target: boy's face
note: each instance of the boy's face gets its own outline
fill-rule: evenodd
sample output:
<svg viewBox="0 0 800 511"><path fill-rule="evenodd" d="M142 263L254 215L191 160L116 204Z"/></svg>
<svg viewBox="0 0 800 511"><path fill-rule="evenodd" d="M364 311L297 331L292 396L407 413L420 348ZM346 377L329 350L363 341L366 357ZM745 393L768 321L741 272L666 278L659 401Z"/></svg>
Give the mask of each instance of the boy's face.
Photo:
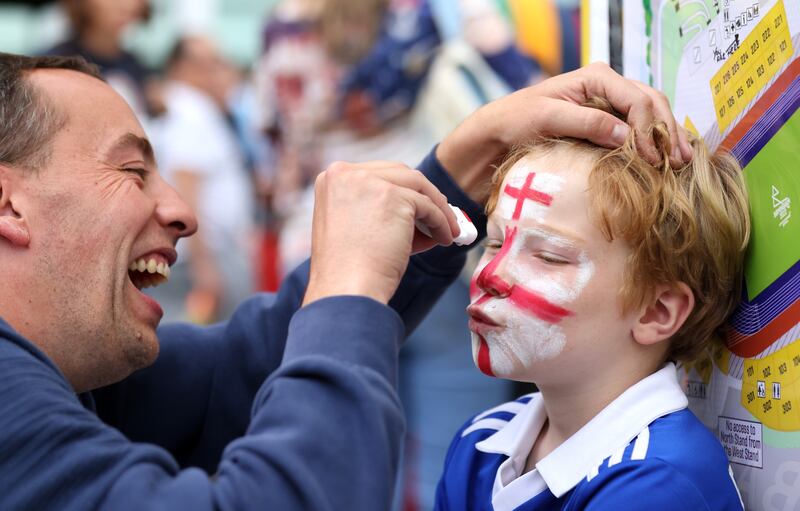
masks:
<svg viewBox="0 0 800 511"><path fill-rule="evenodd" d="M593 162L589 155L568 146L558 146L548 151L531 153L512 167L501 185L497 206L489 217L487 249L473 276L469 312L474 360L483 373L516 380L542 382L563 376L570 377L612 357L620 339L629 338L635 316L628 314L623 318L620 291L630 249L621 241L608 242L589 217L588 175Z"/></svg>

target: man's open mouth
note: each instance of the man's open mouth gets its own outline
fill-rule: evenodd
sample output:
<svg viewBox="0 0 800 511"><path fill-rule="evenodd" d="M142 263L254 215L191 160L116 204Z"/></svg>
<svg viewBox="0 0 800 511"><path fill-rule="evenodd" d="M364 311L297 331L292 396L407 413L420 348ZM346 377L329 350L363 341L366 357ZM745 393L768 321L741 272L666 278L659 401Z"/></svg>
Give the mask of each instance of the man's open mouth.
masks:
<svg viewBox="0 0 800 511"><path fill-rule="evenodd" d="M147 259L143 258L139 258L131 263L129 267L128 274L134 286L139 290L150 287L154 287L164 283L169 279L170 272L170 268L168 263L151 258Z"/></svg>

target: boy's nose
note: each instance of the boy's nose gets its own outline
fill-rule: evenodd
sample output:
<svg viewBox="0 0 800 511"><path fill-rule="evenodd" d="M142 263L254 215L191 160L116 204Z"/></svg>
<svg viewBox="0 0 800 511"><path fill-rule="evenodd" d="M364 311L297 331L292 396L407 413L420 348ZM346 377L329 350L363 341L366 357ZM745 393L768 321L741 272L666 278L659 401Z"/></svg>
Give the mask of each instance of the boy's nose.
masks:
<svg viewBox="0 0 800 511"><path fill-rule="evenodd" d="M500 297L507 297L511 292L513 285L506 276L502 270L504 266L502 259L495 259L490 262L480 273L477 280L478 287L490 295Z"/></svg>

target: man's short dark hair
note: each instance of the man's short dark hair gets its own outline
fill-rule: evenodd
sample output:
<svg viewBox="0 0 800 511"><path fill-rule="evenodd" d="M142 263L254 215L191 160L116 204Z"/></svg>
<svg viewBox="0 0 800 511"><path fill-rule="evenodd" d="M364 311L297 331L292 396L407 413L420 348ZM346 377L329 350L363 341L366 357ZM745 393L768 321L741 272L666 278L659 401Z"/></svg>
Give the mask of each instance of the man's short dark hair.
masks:
<svg viewBox="0 0 800 511"><path fill-rule="evenodd" d="M64 69L78 71L102 80L98 68L80 57L45 56L37 57L0 53L0 164L36 169L45 164L50 153L50 142L53 135L66 123L66 116L55 107L47 96L37 89L27 78L26 74L38 69Z"/></svg>

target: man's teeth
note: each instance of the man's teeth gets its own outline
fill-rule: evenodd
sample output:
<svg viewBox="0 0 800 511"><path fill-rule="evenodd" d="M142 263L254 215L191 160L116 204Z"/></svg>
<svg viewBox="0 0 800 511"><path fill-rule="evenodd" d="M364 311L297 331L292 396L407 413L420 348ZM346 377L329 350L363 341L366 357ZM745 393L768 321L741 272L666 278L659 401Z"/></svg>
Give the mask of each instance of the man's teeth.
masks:
<svg viewBox="0 0 800 511"><path fill-rule="evenodd" d="M142 257L131 263L129 267L129 271L147 272L152 274L157 273L168 279L170 275L170 268L168 264L161 262L159 262L152 258L148 260L143 259Z"/></svg>

